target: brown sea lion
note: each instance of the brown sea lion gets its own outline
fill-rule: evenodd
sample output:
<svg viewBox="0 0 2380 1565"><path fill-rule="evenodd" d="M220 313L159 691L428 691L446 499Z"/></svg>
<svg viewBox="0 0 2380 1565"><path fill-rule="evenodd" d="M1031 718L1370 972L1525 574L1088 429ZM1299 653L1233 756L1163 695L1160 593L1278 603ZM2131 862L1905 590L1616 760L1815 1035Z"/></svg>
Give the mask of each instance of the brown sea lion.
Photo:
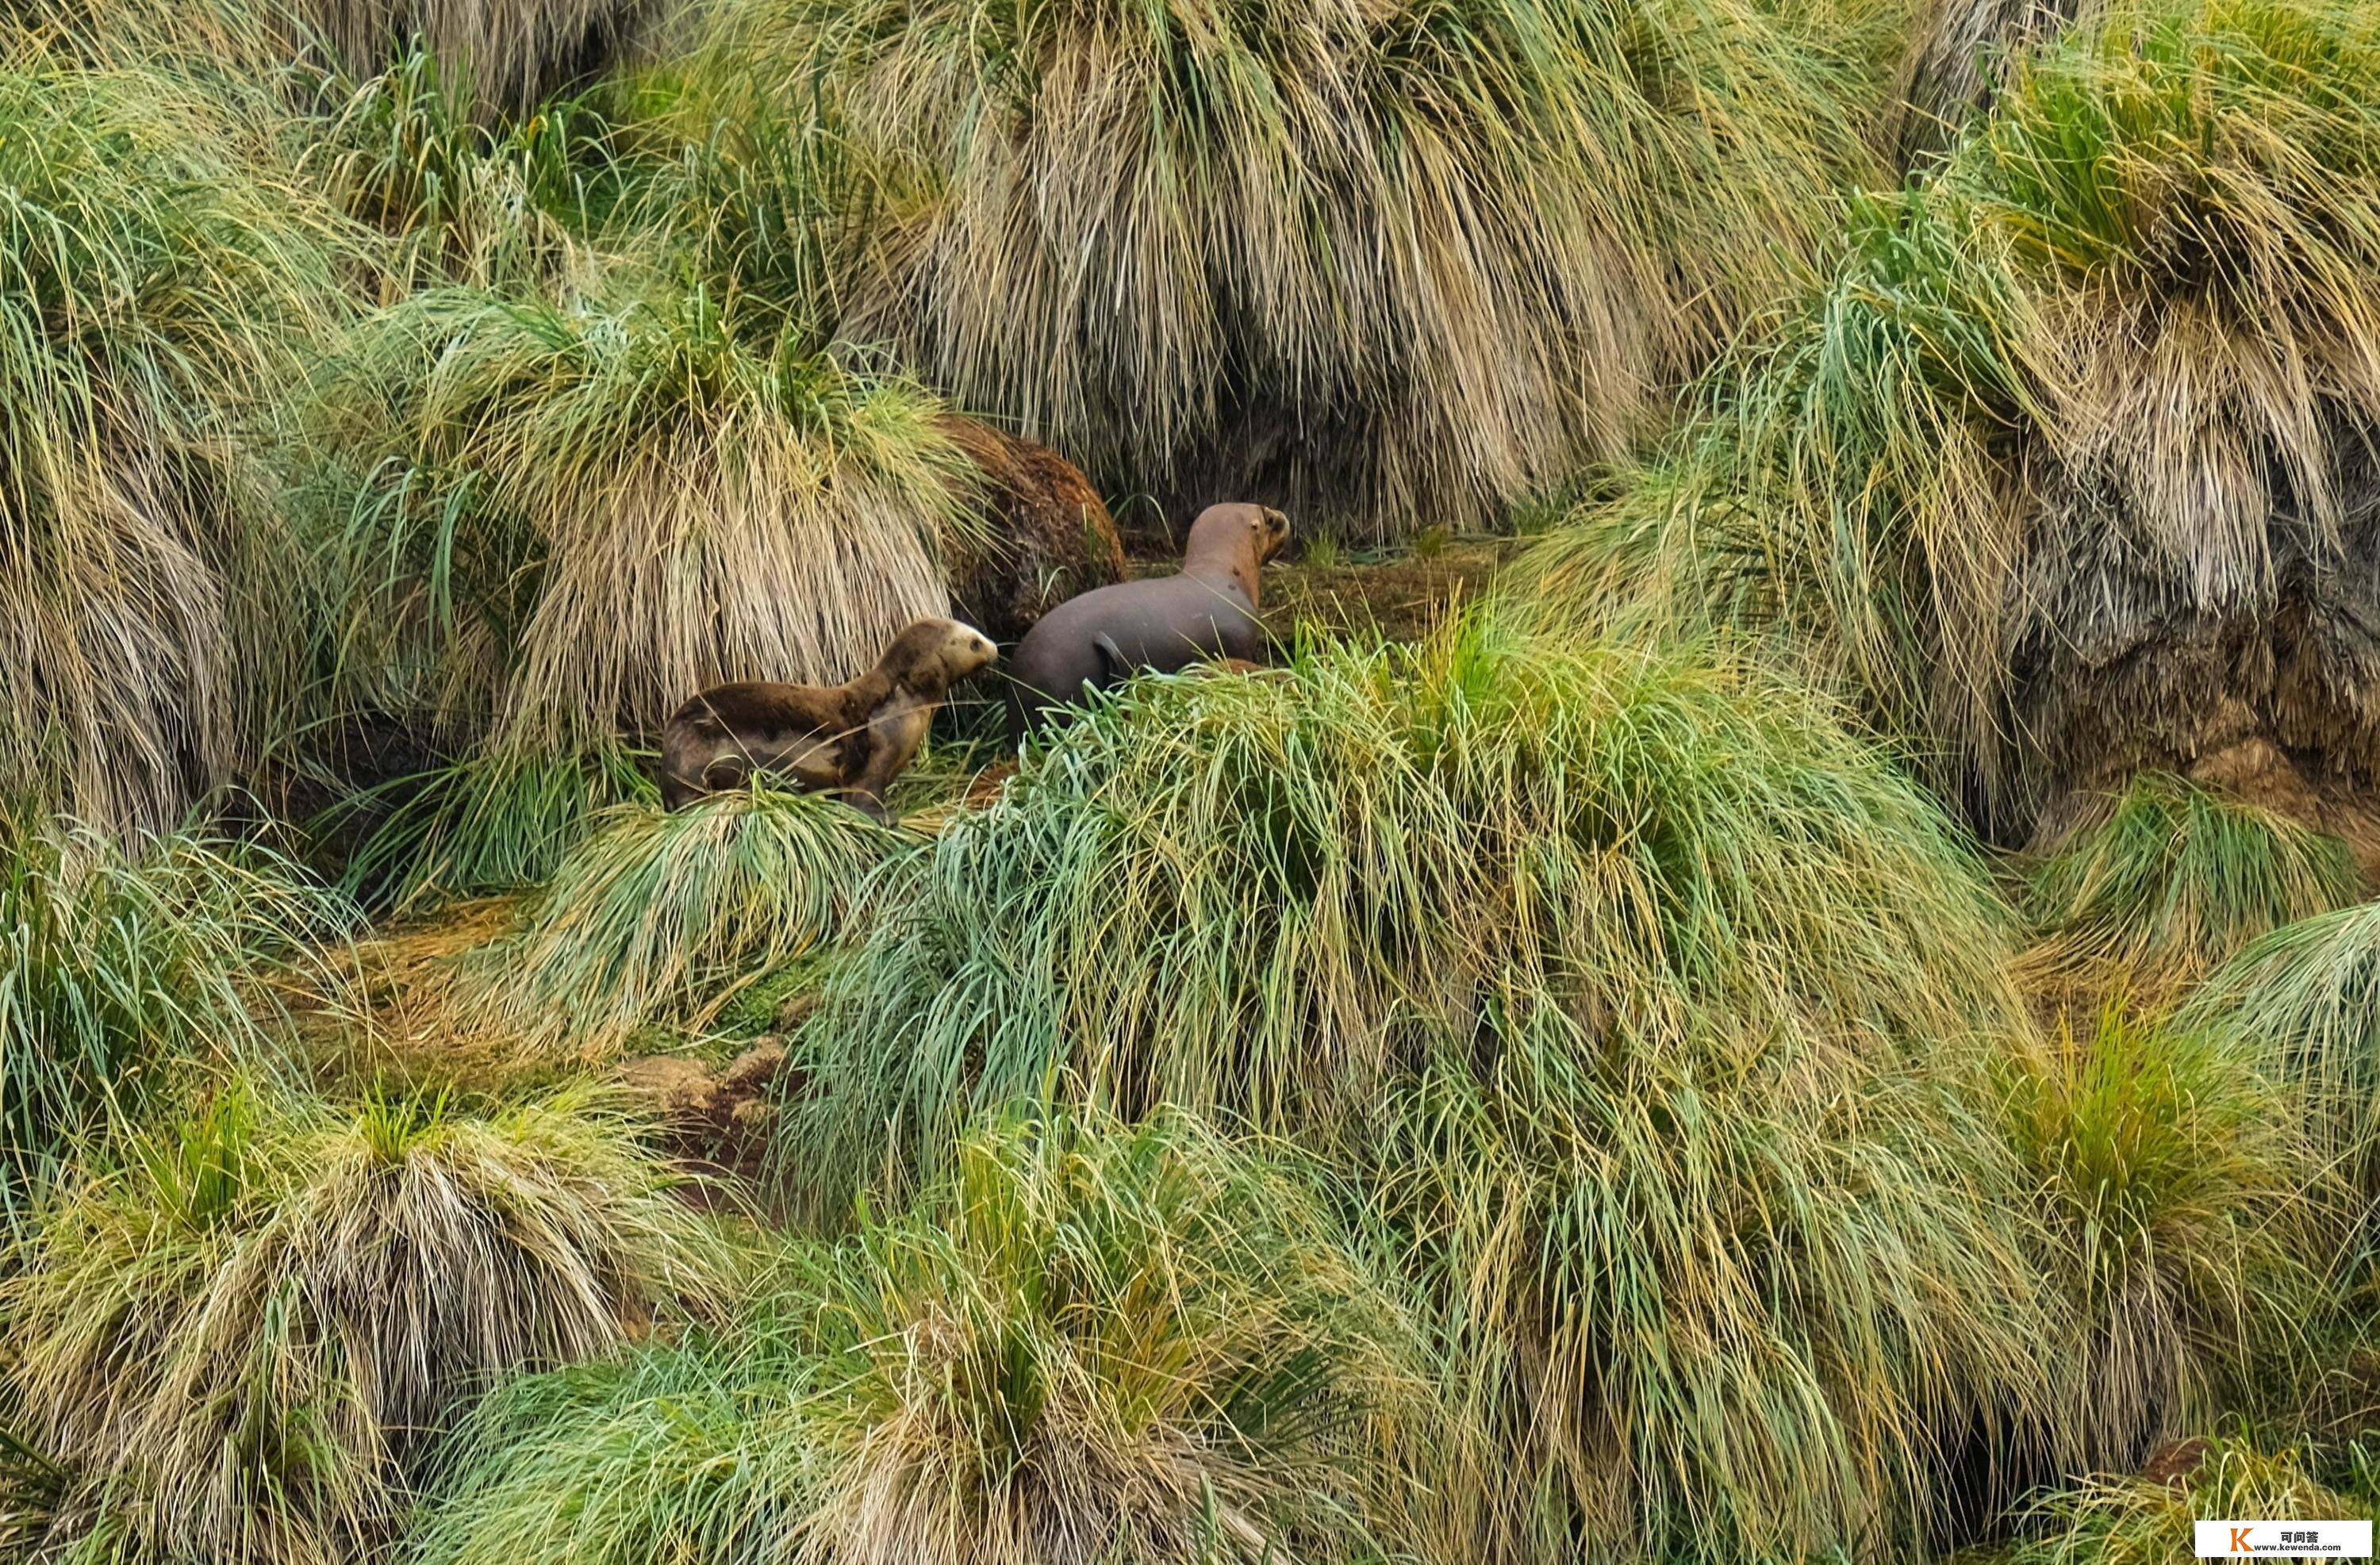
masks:
<svg viewBox="0 0 2380 1565"><path fill-rule="evenodd" d="M1289 520L1281 512L1255 504L1225 504L1208 508L1194 524L1179 575L1109 586L1072 599L1043 615L1015 651L1010 680L1012 731L1016 738L1045 722L1050 712L1080 704L1085 691L1111 688L1140 671L1175 672L1199 661L1221 659L1253 662L1262 651L1264 634L1257 615L1260 565L1279 551L1289 536Z"/></svg>
<svg viewBox="0 0 2380 1565"><path fill-rule="evenodd" d="M839 686L822 687L765 682L731 683L704 691L683 705L666 725L662 749L662 801L673 811L705 794L742 786L757 773L791 782L802 791L834 792L876 819L884 819L883 791L914 757L929 730L934 711L953 684L993 663L998 653L990 639L971 626L950 619L928 619L908 625L868 673Z"/></svg>

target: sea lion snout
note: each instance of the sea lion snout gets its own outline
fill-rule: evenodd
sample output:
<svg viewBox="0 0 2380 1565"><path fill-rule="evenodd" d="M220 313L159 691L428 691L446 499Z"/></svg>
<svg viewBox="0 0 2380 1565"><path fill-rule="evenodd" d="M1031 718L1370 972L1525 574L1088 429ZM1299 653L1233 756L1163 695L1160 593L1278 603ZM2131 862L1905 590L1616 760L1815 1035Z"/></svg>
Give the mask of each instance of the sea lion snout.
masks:
<svg viewBox="0 0 2380 1565"><path fill-rule="evenodd" d="M953 679L964 679L998 662L998 649L989 637L972 626L953 621L956 632L950 656Z"/></svg>
<svg viewBox="0 0 2380 1565"><path fill-rule="evenodd" d="M1257 531L1262 541L1258 551L1259 562L1269 561L1275 556L1287 542L1291 532L1290 520L1284 512L1269 507L1258 507L1259 516L1251 524Z"/></svg>
<svg viewBox="0 0 2380 1565"><path fill-rule="evenodd" d="M896 683L914 688L947 687L987 668L999 659L996 645L981 630L955 619L938 618L917 621L897 637L880 667Z"/></svg>
<svg viewBox="0 0 2380 1565"><path fill-rule="evenodd" d="M1235 560L1250 566L1260 566L1281 551L1292 534L1289 517L1278 509L1251 503L1226 503L1206 508L1193 524L1184 563L1185 570L1195 570L1203 563L1210 566Z"/></svg>

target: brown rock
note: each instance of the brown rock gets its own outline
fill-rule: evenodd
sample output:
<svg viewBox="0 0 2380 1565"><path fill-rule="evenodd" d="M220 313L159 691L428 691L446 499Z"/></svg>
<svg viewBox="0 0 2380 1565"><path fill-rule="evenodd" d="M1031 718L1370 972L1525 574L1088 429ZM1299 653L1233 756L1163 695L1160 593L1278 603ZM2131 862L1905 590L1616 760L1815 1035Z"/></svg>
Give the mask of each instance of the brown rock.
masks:
<svg viewBox="0 0 2380 1565"><path fill-rule="evenodd" d="M2203 1464L2210 1450L2209 1442L2202 1438L2166 1440L2151 1453L2142 1470L2142 1476L2151 1483L2163 1486L2178 1488L2187 1486Z"/></svg>
<svg viewBox="0 0 2380 1565"><path fill-rule="evenodd" d="M994 765L981 772L973 780L962 802L963 807L972 809L988 807L998 800L1008 780L1017 774L1020 769L1016 760L1009 759Z"/></svg>
<svg viewBox="0 0 2380 1565"><path fill-rule="evenodd" d="M728 1065L719 1077L720 1087L740 1105L765 1098L782 1073L787 1059L787 1050L780 1039L766 1037L758 1039L748 1050Z"/></svg>
<svg viewBox="0 0 2380 1565"><path fill-rule="evenodd" d="M1050 609L1074 596L1123 579L1125 567L1122 543L1107 506L1081 471L1051 449L953 414L937 421L941 431L958 446L982 477L975 502L993 535L987 543L953 563L952 592L955 613L999 642L1015 642Z"/></svg>
<svg viewBox="0 0 2380 1565"><path fill-rule="evenodd" d="M2263 736L2252 734L2218 750L2201 756L2189 770L2190 782L2239 800L2309 824L2319 824L2324 809L2316 790L2291 758Z"/></svg>
<svg viewBox="0 0 2380 1565"><path fill-rule="evenodd" d="M762 1164L773 1113L772 1093L786 1066L787 1053L780 1039L764 1038L716 1073L697 1061L678 1056L648 1057L625 1062L617 1074L622 1086L662 1117L669 1141L680 1158L730 1173L754 1176Z"/></svg>
<svg viewBox="0 0 2380 1565"><path fill-rule="evenodd" d="M676 1056L656 1056L628 1060L618 1070L620 1084L632 1096L643 1102L674 1128L688 1120L706 1118L718 1093L718 1084L711 1072L698 1062Z"/></svg>

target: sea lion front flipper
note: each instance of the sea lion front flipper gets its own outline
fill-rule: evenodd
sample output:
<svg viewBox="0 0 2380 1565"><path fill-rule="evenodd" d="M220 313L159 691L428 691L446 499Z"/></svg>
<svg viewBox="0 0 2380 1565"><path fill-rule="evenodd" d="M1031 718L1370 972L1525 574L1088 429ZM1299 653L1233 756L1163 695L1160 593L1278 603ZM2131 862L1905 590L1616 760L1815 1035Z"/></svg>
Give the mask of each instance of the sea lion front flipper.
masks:
<svg viewBox="0 0 2380 1565"><path fill-rule="evenodd" d="M704 767L699 782L701 790L707 793L720 793L741 789L750 781L752 770L745 758L738 753L716 757Z"/></svg>
<svg viewBox="0 0 2380 1565"><path fill-rule="evenodd" d="M842 791L837 795L843 801L880 824L889 826L894 824L894 819L888 807L880 797L856 788Z"/></svg>
<svg viewBox="0 0 2380 1565"><path fill-rule="evenodd" d="M1093 637L1093 646L1104 669L1103 687L1111 687L1128 681L1138 671L1137 664L1126 656L1110 634L1101 631Z"/></svg>
<svg viewBox="0 0 2380 1565"><path fill-rule="evenodd" d="M849 765L856 758L846 753L846 745L841 737L807 739L783 746L765 764L767 770L783 774L803 791L832 790L847 780Z"/></svg>

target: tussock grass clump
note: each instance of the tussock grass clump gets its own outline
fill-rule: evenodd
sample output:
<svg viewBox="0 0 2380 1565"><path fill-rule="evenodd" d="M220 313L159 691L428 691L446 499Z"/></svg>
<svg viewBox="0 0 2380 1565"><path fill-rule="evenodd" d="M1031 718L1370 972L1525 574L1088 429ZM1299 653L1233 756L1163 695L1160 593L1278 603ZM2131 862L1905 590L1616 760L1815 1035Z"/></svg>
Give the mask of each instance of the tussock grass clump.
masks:
<svg viewBox="0 0 2380 1565"><path fill-rule="evenodd" d="M2112 788L2145 768L2194 772L2236 746L2259 744L2369 776L2375 727L2363 671L2380 650L2367 633L2376 469L2363 434L2380 419L2373 324L2380 315L2380 25L2368 8L2327 0L2202 0L2179 6L2128 6L2012 64L2005 91L1932 177L1904 193L1855 203L1840 256L1798 308L1711 381L1706 411L1661 472L1621 503L1592 508L1534 567L1541 584L1570 603L1701 627L1715 620L1781 637L1860 700L1888 732L1922 740L1938 783L1996 837L2015 844L2070 793Z"/></svg>
<svg viewBox="0 0 2380 1565"><path fill-rule="evenodd" d="M0 819L0 1198L14 1219L29 1188L77 1138L103 1130L114 1108L134 1105L149 1086L185 1062L262 1041L274 1001L269 986L277 968L303 968L307 940L336 940L353 930L352 912L341 898L309 886L293 867L266 851L185 834L125 845L90 828L26 828Z"/></svg>
<svg viewBox="0 0 2380 1565"><path fill-rule="evenodd" d="M246 772L294 697L305 650L292 541L254 452L263 400L297 382L304 348L341 317L340 265L351 249L335 216L241 158L249 142L236 112L165 72L74 69L22 48L0 57L0 662L12 672L0 700L0 788L116 830L170 831L206 792Z"/></svg>
<svg viewBox="0 0 2380 1565"><path fill-rule="evenodd" d="M2324 1153L2350 1180L2356 1211L2363 1212L2380 1190L2380 904L2366 904L2301 920L2250 946L2190 998L2182 1015L2192 1025L2215 1029L2265 1053L2272 1070L2292 1083L2313 1110L2307 1125Z"/></svg>
<svg viewBox="0 0 2380 1565"><path fill-rule="evenodd" d="M2289 923L2360 902L2371 892L2348 844L2266 809L2218 796L2168 774L2137 778L2101 822L2083 829L2032 872L2027 912L2052 961L2064 965L2186 980L2199 978L2252 941Z"/></svg>
<svg viewBox="0 0 2380 1565"><path fill-rule="evenodd" d="M837 799L756 789L713 798L673 814L630 806L565 859L516 936L474 954L460 976L465 1003L485 1008L510 1032L565 1036L598 1051L646 1025L668 1020L698 1030L750 979L808 954L836 935L868 877L903 839Z"/></svg>
<svg viewBox="0 0 2380 1565"><path fill-rule="evenodd" d="M1460 1555L1557 1553L1576 1529L1637 1541L1648 1555L1805 1552L1924 1529L1946 1429L2045 1403L2060 1341L2024 1253L2029 1198L1979 1084L1987 1040L2023 1036L2028 1021L2004 977L2007 922L1964 844L1914 788L1838 728L1828 707L1742 667L1563 637L1534 638L1475 612L1419 649L1313 649L1270 677L1144 679L1035 756L992 807L951 822L832 988L795 1049L811 1088L786 1125L805 1177L932 1163L966 1107L1050 1095L1123 1110L1181 1102L1303 1139L1348 1171L1427 1293L1479 1438L1445 1442L1425 1476Z"/></svg>
<svg viewBox="0 0 2380 1565"><path fill-rule="evenodd" d="M2011 1027L2021 1008L1997 968L2009 939L1999 907L1956 833L1927 802L1833 724L1829 709L1738 664L1514 631L1498 613L1473 612L1419 648L1319 645L1262 678L1146 678L1036 757L991 807L953 819L920 862L914 898L890 907L819 1046L831 1127L872 1136L896 1112L927 1154L973 1107L1034 1092L1054 1061L1085 1065L1123 1110L1162 1101L1225 1110L1284 1133L1324 1126L1450 1037L1513 1037L1559 1014L1575 1037L1717 1030L1749 1038L1822 1017L1827 1030L1873 1029L1878 1049L1897 1037L1976 1037ZM1901 913L1857 919L1820 900L1813 882Z"/></svg>
<svg viewBox="0 0 2380 1565"><path fill-rule="evenodd" d="M1888 138L1904 170L1947 150L1973 114L1989 103L2010 55L2056 34L2062 27L2096 20L2105 9L2094 0L1926 0L1905 41L1893 107L1888 116Z"/></svg>
<svg viewBox="0 0 2380 1565"><path fill-rule="evenodd" d="M1839 104L1857 92L1856 73L1824 30L1740 4L1524 5L1504 0L1247 0L988 10L969 4L747 0L724 9L686 106L694 145L774 118L766 144L808 156L732 159L745 172L791 174L779 204L799 215L815 202L809 177L854 169L884 232L840 281L845 332L896 343L954 396L1091 464L1111 491L1263 494L1293 505L1305 525L1369 535L1478 520L1584 457L1614 455L1655 415L1658 390L1689 371L1778 281L1777 251L1808 248L1832 183L1863 161ZM799 222L741 224L761 243L759 281L794 256L837 250L783 244Z"/></svg>
<svg viewBox="0 0 2380 1565"><path fill-rule="evenodd" d="M618 1565L666 1556L697 1565L819 1556L860 1562L1026 1561L1075 1565L1375 1559L1398 1540L1397 1497L1384 1485L1379 1451L1427 1431L1428 1401L1410 1328L1352 1262L1293 1159L1270 1147L1233 1146L1170 1113L1137 1127L1083 1121L1001 1124L974 1133L911 1212L870 1216L840 1245L797 1244L763 1282L735 1330L639 1350L613 1362L520 1381L481 1407L419 1543L423 1565L561 1560Z"/></svg>
<svg viewBox="0 0 2380 1565"><path fill-rule="evenodd" d="M549 881L568 854L584 841L603 811L627 802L658 800L658 789L637 756L614 743L550 755L492 749L420 777L399 780L406 792L371 828L348 867L349 883L374 901L404 909L437 900L519 891ZM358 812L379 802L366 795L339 808Z"/></svg>
<svg viewBox="0 0 2380 1565"><path fill-rule="evenodd" d="M2069 1414L2087 1421L2062 1433L2071 1448L2113 1462L2138 1462L2156 1441L2215 1412L2219 1395L2239 1391L2260 1363L2292 1362L2299 1331L2319 1300L2325 1247L2314 1217L2322 1166L2295 1093L2265 1074L2261 1054L2240 1039L2142 1011L2120 1000L2106 1003L2092 1028L2012 1053L2006 1062L2011 1135L2041 1206L2044 1263L2076 1312L2086 1344L2080 1368L2091 1394Z"/></svg>
<svg viewBox="0 0 2380 1565"><path fill-rule="evenodd" d="M342 210L401 244L385 264L397 284L432 285L446 278L478 285L565 275L587 265L574 237L592 227L598 200L589 190L605 170L608 146L591 116L566 103L548 104L533 116L498 129L483 123L437 56L417 46L359 83L334 77L320 89L312 141L301 159L301 175L322 184Z"/></svg>
<svg viewBox="0 0 2380 1565"><path fill-rule="evenodd" d="M711 1267L691 1214L666 1193L667 1173L638 1149L632 1125L569 1094L474 1119L426 1099L372 1099L356 1107L236 1084L61 1195L20 1249L6 1290L10 1345L30 1441L73 1479L54 1545L103 1532L132 1556L312 1565L370 1558L388 1541L431 1439L502 1374L583 1359L615 1346L665 1301L708 1289Z"/></svg>
<svg viewBox="0 0 2380 1565"><path fill-rule="evenodd" d="M445 61L446 71L468 82L474 95L515 114L532 109L561 90L598 74L623 56L662 6L650 0L296 0L292 15L330 46L334 57L358 77L368 77L419 46Z"/></svg>
<svg viewBox="0 0 2380 1565"><path fill-rule="evenodd" d="M391 464L353 511L339 579L356 582L343 663L368 671L419 671L415 693L465 734L491 733L495 748L542 755L656 730L691 692L733 677L836 683L872 664L902 626L947 608L937 552L945 532L964 525L956 486L964 460L933 424L939 405L906 382L850 367L789 331L746 340L725 305L699 290L640 292L621 282L604 295L558 303L466 288L419 293L372 317L353 344L334 396L359 467Z"/></svg>
<svg viewBox="0 0 2380 1565"><path fill-rule="evenodd" d="M2374 1498L2359 1485L2344 1492L2325 1485L2297 1450L2272 1451L2243 1437L2228 1436L2206 1441L2195 1470L2170 1483L2142 1475L2099 1477L2046 1496L2036 1508L2043 1531L2021 1543L2010 1554L2014 1565L2144 1565L2194 1556L2193 1525L2197 1519L2284 1517L2331 1520L2371 1518L2375 1514Z"/></svg>

